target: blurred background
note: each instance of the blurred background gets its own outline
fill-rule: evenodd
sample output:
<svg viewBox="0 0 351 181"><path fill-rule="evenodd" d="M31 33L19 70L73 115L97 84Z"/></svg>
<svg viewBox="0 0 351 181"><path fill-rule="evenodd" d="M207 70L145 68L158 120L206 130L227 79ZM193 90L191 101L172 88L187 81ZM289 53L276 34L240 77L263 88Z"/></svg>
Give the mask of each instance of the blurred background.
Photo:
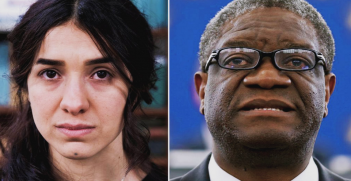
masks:
<svg viewBox="0 0 351 181"><path fill-rule="evenodd" d="M155 57L157 62L159 63L157 73L160 79L156 82L158 89L152 92L155 101L150 105L142 103L143 111L137 110L137 118L145 122L150 128L151 139L149 143L152 155L152 160L167 172L168 164L168 81L168 0L132 0L137 7L144 13L152 29L157 48ZM5 129L11 116L14 112L11 106L11 94L9 76L10 71L9 58L10 47L6 39L7 34L11 31L18 20L20 15L23 15L29 7L36 0L0 0L0 130Z"/></svg>
<svg viewBox="0 0 351 181"><path fill-rule="evenodd" d="M170 84L169 88L170 108L170 178L182 175L200 163L210 152L212 142L203 116L199 112L199 100L195 91L193 80L194 73L199 69L198 56L197 56L200 38L209 20L223 7L232 0L170 0ZM349 55L351 50L351 0L306 0L310 3L320 12L331 29L336 43L336 53L333 71L336 75L337 79L336 87L328 106L329 110L329 116L323 120L315 146L315 156L326 166L335 172L348 178L351 178L351 97L349 92L351 88L351 77L350 73L351 67L351 59Z"/></svg>

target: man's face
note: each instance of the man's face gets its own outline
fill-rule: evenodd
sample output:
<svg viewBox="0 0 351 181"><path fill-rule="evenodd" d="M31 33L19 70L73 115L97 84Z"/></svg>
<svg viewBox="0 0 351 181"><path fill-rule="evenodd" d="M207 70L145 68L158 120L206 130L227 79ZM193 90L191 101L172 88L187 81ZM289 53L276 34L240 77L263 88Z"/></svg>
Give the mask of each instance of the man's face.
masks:
<svg viewBox="0 0 351 181"><path fill-rule="evenodd" d="M205 117L210 131L215 141L215 146L225 155L229 156L241 148L252 150L283 150L298 146L310 145L312 149L323 115L327 115L327 104L335 83L335 78L333 74L325 76L323 66L319 64L313 70L296 72L290 71L281 71L275 68L269 57L264 57L256 69L250 70L229 70L221 68L216 64L209 66L209 73L196 73L195 82L201 99ZM261 8L242 15L224 25L222 29L222 35L213 49L228 47L243 47L259 49L265 52L270 52L278 49L291 48L304 48L321 51L314 28L310 22L289 11L278 8Z"/></svg>

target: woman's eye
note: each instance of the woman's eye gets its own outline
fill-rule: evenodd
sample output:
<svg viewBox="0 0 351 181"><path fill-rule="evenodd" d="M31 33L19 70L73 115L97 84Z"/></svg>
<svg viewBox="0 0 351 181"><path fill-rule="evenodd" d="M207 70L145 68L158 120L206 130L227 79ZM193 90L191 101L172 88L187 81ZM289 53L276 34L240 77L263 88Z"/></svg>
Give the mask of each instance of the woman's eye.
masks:
<svg viewBox="0 0 351 181"><path fill-rule="evenodd" d="M107 79L105 78L111 75L107 72L108 71L101 70L96 72L95 72L92 78L95 79Z"/></svg>
<svg viewBox="0 0 351 181"><path fill-rule="evenodd" d="M59 76L57 72L53 70L45 70L41 75L46 79L57 79Z"/></svg>
<svg viewBox="0 0 351 181"><path fill-rule="evenodd" d="M99 78L105 78L107 76L107 72L103 71L99 71L96 73Z"/></svg>

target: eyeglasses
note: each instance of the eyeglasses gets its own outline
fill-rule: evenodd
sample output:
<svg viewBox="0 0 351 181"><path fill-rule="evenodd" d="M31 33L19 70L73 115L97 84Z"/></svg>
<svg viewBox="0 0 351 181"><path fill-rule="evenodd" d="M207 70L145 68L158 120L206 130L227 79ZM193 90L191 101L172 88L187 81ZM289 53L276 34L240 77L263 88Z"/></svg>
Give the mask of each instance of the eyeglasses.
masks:
<svg viewBox="0 0 351 181"><path fill-rule="evenodd" d="M247 70L256 68L263 57L270 57L275 67L280 70L293 71L304 71L314 69L318 62L322 62L325 71L326 69L326 64L324 56L319 52L313 50L305 49L284 49L276 50L272 52L263 52L259 50L250 48L234 47L229 47L227 48L217 49L212 52L205 66L205 71L207 72L210 65L216 62L221 68L235 70Z"/></svg>

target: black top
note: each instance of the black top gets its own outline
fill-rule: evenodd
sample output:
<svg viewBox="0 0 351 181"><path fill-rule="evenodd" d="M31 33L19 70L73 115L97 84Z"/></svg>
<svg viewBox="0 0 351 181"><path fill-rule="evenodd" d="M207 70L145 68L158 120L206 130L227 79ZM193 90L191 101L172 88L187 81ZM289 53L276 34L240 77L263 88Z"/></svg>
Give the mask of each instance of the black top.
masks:
<svg viewBox="0 0 351 181"><path fill-rule="evenodd" d="M157 167L157 166L153 164L152 167L152 169L142 181L167 181L168 179L167 175L166 175L158 168Z"/></svg>
<svg viewBox="0 0 351 181"><path fill-rule="evenodd" d="M158 166L152 165L152 169L146 176L142 181L167 181L168 179L167 175L166 175L158 168L156 167ZM0 181L4 181L3 180L0 174Z"/></svg>

